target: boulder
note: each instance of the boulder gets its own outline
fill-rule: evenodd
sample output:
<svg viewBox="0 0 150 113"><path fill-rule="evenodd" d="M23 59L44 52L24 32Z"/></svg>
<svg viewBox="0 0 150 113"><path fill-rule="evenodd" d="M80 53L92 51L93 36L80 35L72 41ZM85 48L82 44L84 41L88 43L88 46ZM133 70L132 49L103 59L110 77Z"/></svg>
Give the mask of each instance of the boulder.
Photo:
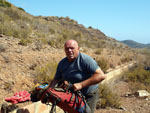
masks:
<svg viewBox="0 0 150 113"><path fill-rule="evenodd" d="M137 97L146 98L149 96L150 96L150 93L148 91L144 90L138 90L135 94Z"/></svg>

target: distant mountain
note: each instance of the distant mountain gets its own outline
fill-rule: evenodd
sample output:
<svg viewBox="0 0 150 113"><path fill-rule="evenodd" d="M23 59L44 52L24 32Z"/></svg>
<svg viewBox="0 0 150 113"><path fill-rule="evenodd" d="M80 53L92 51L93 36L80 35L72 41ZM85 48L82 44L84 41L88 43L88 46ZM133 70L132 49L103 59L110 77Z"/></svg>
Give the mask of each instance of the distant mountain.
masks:
<svg viewBox="0 0 150 113"><path fill-rule="evenodd" d="M150 44L145 44L139 43L135 41L131 40L123 40L125 41L120 41L123 43L127 45L132 48L150 48Z"/></svg>

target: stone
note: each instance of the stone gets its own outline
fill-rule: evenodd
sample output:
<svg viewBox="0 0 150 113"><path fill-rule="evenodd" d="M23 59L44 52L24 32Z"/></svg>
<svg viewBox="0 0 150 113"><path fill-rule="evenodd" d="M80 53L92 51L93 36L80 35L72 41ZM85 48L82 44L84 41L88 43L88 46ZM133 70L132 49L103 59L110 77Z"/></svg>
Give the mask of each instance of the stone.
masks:
<svg viewBox="0 0 150 113"><path fill-rule="evenodd" d="M146 97L150 96L150 93L148 91L144 90L139 90L134 94L137 96L143 98L148 98Z"/></svg>

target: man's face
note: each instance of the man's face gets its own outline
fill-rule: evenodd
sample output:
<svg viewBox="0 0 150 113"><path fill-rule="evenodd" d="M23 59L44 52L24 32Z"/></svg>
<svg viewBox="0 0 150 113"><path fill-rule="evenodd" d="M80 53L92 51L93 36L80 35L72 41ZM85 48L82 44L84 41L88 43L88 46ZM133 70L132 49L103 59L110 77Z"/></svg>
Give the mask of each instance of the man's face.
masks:
<svg viewBox="0 0 150 113"><path fill-rule="evenodd" d="M75 60L78 56L79 52L79 48L77 42L70 40L72 41L67 41L64 46L65 52L67 57L70 62Z"/></svg>

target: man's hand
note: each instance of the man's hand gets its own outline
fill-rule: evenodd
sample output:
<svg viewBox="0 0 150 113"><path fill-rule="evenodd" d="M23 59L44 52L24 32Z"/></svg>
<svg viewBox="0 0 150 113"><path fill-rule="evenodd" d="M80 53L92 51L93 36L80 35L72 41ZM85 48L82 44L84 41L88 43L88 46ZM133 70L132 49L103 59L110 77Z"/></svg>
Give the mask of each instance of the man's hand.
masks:
<svg viewBox="0 0 150 113"><path fill-rule="evenodd" d="M68 81L64 81L57 87L62 88L66 90L68 90L69 85Z"/></svg>
<svg viewBox="0 0 150 113"><path fill-rule="evenodd" d="M82 84L78 83L74 83L76 84L73 84L73 87L74 91L77 91L82 89Z"/></svg>

